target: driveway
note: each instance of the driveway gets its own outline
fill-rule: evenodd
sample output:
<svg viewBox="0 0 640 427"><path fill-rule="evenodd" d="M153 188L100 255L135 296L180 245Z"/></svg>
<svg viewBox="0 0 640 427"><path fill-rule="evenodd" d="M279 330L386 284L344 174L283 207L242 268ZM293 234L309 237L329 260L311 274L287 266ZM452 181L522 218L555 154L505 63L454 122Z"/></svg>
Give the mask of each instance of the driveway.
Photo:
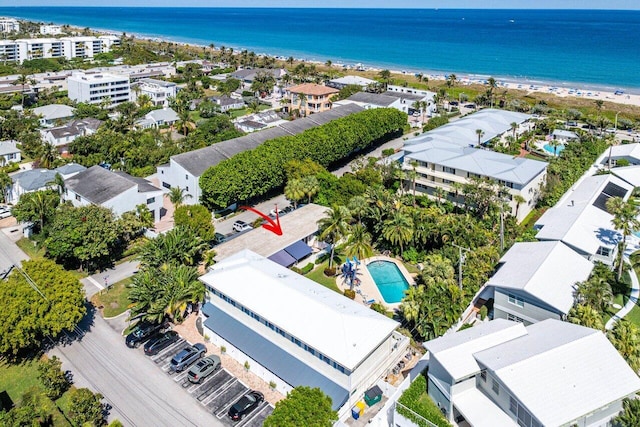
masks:
<svg viewBox="0 0 640 427"><path fill-rule="evenodd" d="M63 370L71 370L75 387L86 387L105 396L103 400L111 406L109 420L119 419L126 426L223 426L221 422L196 400L182 390L181 385L177 383L169 376L159 371L155 363L140 352L126 347L123 337L112 329L101 317L90 312L70 338L74 339L70 343L59 345L50 350L48 354L57 356L63 361Z"/></svg>

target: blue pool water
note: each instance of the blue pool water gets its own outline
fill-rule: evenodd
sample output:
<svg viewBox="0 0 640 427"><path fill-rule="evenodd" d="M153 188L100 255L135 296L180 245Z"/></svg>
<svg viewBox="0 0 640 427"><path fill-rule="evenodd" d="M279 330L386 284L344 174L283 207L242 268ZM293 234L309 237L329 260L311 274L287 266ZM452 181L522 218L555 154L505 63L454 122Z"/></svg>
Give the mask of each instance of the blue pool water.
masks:
<svg viewBox="0 0 640 427"><path fill-rule="evenodd" d="M405 297L405 291L409 288L409 284L395 263L387 261L375 261L368 264L367 268L386 303L399 303Z"/></svg>
<svg viewBox="0 0 640 427"><path fill-rule="evenodd" d="M544 150L551 154L555 154L560 155L560 154L565 147L563 144L561 144L556 147L554 152L554 147L549 144L545 144L543 148L544 148Z"/></svg>

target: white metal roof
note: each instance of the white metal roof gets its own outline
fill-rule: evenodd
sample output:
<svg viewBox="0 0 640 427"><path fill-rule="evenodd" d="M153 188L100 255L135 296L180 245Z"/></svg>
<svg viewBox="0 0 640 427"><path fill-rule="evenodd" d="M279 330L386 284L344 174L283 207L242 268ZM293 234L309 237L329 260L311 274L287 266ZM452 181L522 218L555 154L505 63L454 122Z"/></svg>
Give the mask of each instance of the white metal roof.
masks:
<svg viewBox="0 0 640 427"><path fill-rule="evenodd" d="M35 108L31 111L36 115L41 116L47 120L53 120L65 118L73 117L74 113L74 108L66 105L60 104L51 104L40 107Z"/></svg>
<svg viewBox="0 0 640 427"><path fill-rule="evenodd" d="M536 223L535 227L540 229L536 236L537 240L558 240L578 250L591 255L595 254L599 247L614 247L622 236L615 230L612 223L613 215L593 205L594 201L598 198L607 184L612 183L627 190L627 196L633 190L632 186L613 175L609 174L592 176L585 179L575 188L566 193L563 199L566 203L557 205L543 214Z"/></svg>
<svg viewBox="0 0 640 427"><path fill-rule="evenodd" d="M483 393L476 388L471 388L459 393L454 394L453 403L457 409L464 417L469 424L475 427L516 427L517 423Z"/></svg>
<svg viewBox="0 0 640 427"><path fill-rule="evenodd" d="M640 380L608 340L602 332L554 319L549 319L527 327L527 334L520 337L474 354L479 363L492 371L499 380L527 409L537 419L544 425L563 425L640 390Z"/></svg>
<svg viewBox="0 0 640 427"><path fill-rule="evenodd" d="M617 158L624 157L634 159L640 163L640 143L635 143L633 144L623 144L617 145L610 147L610 152L608 149L605 153L605 156L603 156L603 163L608 163L609 152L612 158Z"/></svg>
<svg viewBox="0 0 640 427"><path fill-rule="evenodd" d="M573 295L575 282L586 280L594 267L592 263L561 242L557 241L549 241L547 242L527 242L515 243L505 254L500 261L501 267L489 280L486 284L497 287L522 290L551 306L566 314L572 308L574 300Z"/></svg>
<svg viewBox="0 0 640 427"><path fill-rule="evenodd" d="M294 336L352 371L399 326L397 322L343 296L249 250L242 250L236 254L214 265L208 273L200 277L200 280Z"/></svg>
<svg viewBox="0 0 640 427"><path fill-rule="evenodd" d="M481 369L473 355L478 352L495 346L526 334L525 326L521 323L512 322L502 319L498 319L461 331L443 336L427 342L423 345L430 353L430 358L435 358L452 377L454 381L477 374Z"/></svg>
<svg viewBox="0 0 640 427"><path fill-rule="evenodd" d="M364 86L375 83L377 81L366 78L358 76L350 75L330 80L330 82L347 85L357 85Z"/></svg>
<svg viewBox="0 0 640 427"><path fill-rule="evenodd" d="M640 165L633 165L635 166L617 167L612 169L611 172L616 176L635 187L640 187ZM640 155L640 149L639 152Z"/></svg>

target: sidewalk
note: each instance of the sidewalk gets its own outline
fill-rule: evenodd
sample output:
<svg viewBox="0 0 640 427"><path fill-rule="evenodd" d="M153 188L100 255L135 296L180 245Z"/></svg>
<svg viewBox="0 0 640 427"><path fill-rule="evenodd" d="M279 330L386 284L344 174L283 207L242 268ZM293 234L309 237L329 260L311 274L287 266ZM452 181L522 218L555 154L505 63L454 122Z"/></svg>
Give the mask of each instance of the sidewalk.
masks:
<svg viewBox="0 0 640 427"><path fill-rule="evenodd" d="M629 299L623 307L613 316L608 320L605 326L605 330L610 330L615 326L616 322L623 318L635 307L640 296L640 284L637 276L635 271L632 267L629 271L631 279L631 289ZM626 263L630 265L629 259L627 253L625 253L623 258Z"/></svg>

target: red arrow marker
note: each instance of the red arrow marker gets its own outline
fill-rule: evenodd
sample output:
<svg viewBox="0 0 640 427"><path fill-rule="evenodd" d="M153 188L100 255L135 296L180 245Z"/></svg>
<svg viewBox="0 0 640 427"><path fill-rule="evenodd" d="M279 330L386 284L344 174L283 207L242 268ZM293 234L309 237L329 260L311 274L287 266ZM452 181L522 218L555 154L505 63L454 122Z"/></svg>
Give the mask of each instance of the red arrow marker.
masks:
<svg viewBox="0 0 640 427"><path fill-rule="evenodd" d="M275 222L267 215L253 208L246 206L240 206L239 209L243 209L254 213L258 215L264 219L269 223L261 226L279 236L283 234L280 224L279 219L279 213L276 204L276 220Z"/></svg>

